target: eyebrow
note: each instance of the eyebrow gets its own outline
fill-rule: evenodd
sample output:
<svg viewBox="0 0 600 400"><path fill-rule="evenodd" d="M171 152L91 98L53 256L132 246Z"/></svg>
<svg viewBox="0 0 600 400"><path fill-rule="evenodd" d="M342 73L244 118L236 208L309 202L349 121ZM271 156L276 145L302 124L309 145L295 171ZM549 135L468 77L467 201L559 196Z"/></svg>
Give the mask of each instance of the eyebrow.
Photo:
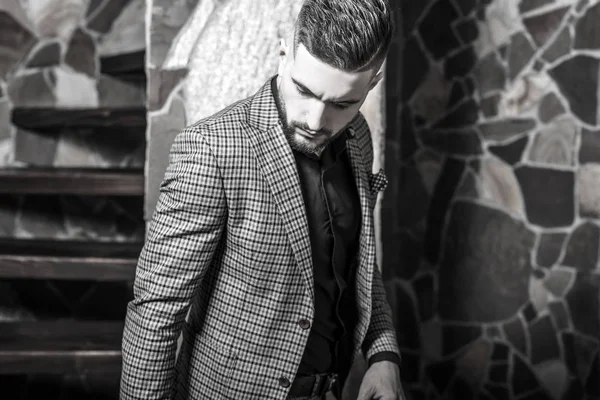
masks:
<svg viewBox="0 0 600 400"><path fill-rule="evenodd" d="M303 84L298 81L294 78L293 77L291 78L295 85L312 97L322 100L322 97L323 96L319 96L314 93ZM323 101L327 103L340 104L346 104L350 105L359 103L361 99L351 99L349 100L323 100Z"/></svg>

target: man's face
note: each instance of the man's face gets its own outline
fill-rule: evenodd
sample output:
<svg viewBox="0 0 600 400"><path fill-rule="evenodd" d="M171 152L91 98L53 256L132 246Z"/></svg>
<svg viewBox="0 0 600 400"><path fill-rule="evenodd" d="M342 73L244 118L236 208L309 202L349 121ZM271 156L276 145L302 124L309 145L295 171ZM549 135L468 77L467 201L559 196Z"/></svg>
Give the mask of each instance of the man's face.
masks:
<svg viewBox="0 0 600 400"><path fill-rule="evenodd" d="M313 57L303 45L299 44L294 57L293 50L282 42L278 79L279 87L279 99L285 115L285 133L293 149L309 154L320 155L323 150L349 123L357 114L368 93L375 85L381 75L375 75L373 69L362 72L345 72L335 68Z"/></svg>

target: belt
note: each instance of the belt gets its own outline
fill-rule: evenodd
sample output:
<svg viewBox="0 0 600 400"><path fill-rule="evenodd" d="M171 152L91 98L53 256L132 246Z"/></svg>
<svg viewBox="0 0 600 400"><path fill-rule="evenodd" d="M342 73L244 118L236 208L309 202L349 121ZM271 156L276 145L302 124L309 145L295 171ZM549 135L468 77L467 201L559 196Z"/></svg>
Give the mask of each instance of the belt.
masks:
<svg viewBox="0 0 600 400"><path fill-rule="evenodd" d="M330 374L300 375L295 378L288 393L288 397L320 397L325 395L329 391L331 391L338 378L337 374Z"/></svg>

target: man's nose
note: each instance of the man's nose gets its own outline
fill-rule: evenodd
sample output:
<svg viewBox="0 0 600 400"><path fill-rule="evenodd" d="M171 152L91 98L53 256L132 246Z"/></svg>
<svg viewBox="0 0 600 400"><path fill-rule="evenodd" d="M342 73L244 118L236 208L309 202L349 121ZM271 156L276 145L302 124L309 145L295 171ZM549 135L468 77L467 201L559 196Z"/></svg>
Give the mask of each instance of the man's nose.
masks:
<svg viewBox="0 0 600 400"><path fill-rule="evenodd" d="M326 123L326 106L323 102L319 101L314 101L311 107L308 112L306 123L311 131L315 132L319 131L325 127Z"/></svg>

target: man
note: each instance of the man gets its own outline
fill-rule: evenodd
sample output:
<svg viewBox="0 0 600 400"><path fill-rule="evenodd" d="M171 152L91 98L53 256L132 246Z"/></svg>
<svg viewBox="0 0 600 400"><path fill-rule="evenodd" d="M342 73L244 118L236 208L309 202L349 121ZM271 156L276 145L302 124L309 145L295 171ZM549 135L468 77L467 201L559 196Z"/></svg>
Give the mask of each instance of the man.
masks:
<svg viewBox="0 0 600 400"><path fill-rule="evenodd" d="M128 307L123 343L122 399L322 399L330 389L339 394L353 360L362 351L370 364L359 390L359 399L403 399L399 375L400 357L380 275L375 264L373 209L377 193L385 185L383 174L370 174L373 156L369 129L359 110L370 90L377 84L393 32L391 11L387 0L306 0L301 8L292 40L281 42L279 73L253 96L185 129L175 138L155 214L136 271L133 300ZM181 350L176 360L177 337L183 329Z"/></svg>

